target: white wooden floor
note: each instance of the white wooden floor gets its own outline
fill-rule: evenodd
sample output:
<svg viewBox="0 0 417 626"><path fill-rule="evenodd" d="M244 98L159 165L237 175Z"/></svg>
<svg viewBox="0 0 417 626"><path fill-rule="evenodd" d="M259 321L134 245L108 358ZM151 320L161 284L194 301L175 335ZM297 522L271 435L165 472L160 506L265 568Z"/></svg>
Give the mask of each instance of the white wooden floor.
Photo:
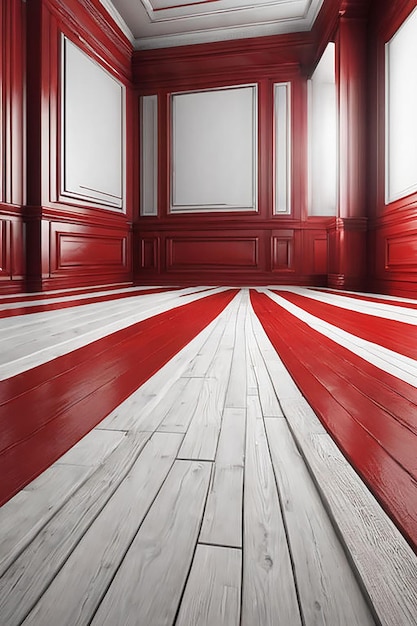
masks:
<svg viewBox="0 0 417 626"><path fill-rule="evenodd" d="M251 309L247 290L242 290L220 316L175 357L60 460L0 509L0 625L26 624L41 626L105 625L166 626L369 626L408 626L417 625L417 557L339 451L291 379ZM14 364L5 360L1 371L5 376L39 360L46 349L48 331L38 337L39 350L22 348ZM185 292L153 296L153 312L170 299L179 298ZM62 343L78 341L79 333L69 331ZM50 316L54 320L70 314L67 309ZM189 289L185 298L198 297L198 291Z"/></svg>

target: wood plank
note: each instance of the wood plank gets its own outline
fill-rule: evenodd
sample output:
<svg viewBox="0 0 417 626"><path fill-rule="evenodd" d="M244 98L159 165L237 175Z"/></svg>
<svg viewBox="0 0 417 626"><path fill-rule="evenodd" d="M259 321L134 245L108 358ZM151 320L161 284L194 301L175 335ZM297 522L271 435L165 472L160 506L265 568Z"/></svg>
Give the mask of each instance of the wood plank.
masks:
<svg viewBox="0 0 417 626"><path fill-rule="evenodd" d="M180 382L182 390L176 401L171 402L171 392L169 395L169 407L162 421L159 425L158 430L162 432L171 432L186 433L192 419L199 403L199 398L202 392L204 385L204 378L181 378Z"/></svg>
<svg viewBox="0 0 417 626"><path fill-rule="evenodd" d="M60 466L55 464L49 468L6 503L0 509L0 577L4 572L43 527L53 516L72 494L92 472L92 468L79 466Z"/></svg>
<svg viewBox="0 0 417 626"><path fill-rule="evenodd" d="M233 355L225 401L225 407L230 408L246 408L246 390L247 380L246 371L247 367L246 360L245 331L245 322L249 296L247 290L241 290L242 298L236 317L235 338L234 342Z"/></svg>
<svg viewBox="0 0 417 626"><path fill-rule="evenodd" d="M194 415L178 455L178 458L183 459L205 460L214 461L217 447L221 423L222 409L224 402L225 391L221 382L212 378L200 379L202 383L201 389Z"/></svg>
<svg viewBox="0 0 417 626"><path fill-rule="evenodd" d="M350 400L350 393L354 399L362 382L360 374L358 374L364 361L351 352L324 337L269 300L266 296L258 295L252 302L274 345L308 400L345 455L374 492L414 548L417 549L417 480L415 451L413 447L413 434L375 403L370 403L365 393L361 396L361 413ZM338 361L342 370L344 358L357 364L357 370L353 378L351 391L347 390L347 381L339 379L335 387L335 368ZM333 354L330 368L317 357L317 340L322 348ZM416 396L416 390L412 387L412 393ZM390 384L394 388L396 379ZM378 378L378 370L373 377Z"/></svg>
<svg viewBox="0 0 417 626"><path fill-rule="evenodd" d="M242 548L242 512L246 417L246 409L224 408L222 424L212 478L199 541L203 543Z"/></svg>
<svg viewBox="0 0 417 626"><path fill-rule="evenodd" d="M184 377L204 377L209 369L214 359L225 334L225 330L238 309L241 296L239 294L212 323L211 332L197 354L188 365L183 374Z"/></svg>
<svg viewBox="0 0 417 626"><path fill-rule="evenodd" d="M107 430L93 429L66 453L58 459L57 464L64 465L81 465L93 467L101 464L105 459L121 442L125 438L125 433L120 431L111 431Z"/></svg>
<svg viewBox="0 0 417 626"><path fill-rule="evenodd" d="M410 358L366 340L360 338L320 319L315 317L277 295L272 292L268 292L268 297L284 309L305 323L318 332L334 341L367 361L373 365L413 386L417 386L417 363L414 359Z"/></svg>
<svg viewBox="0 0 417 626"><path fill-rule="evenodd" d="M135 464L107 504L82 538L46 591L27 618L24 624L58 624L62 626L71 626L89 623L116 572L173 463L182 438L180 435L157 433L149 440Z"/></svg>
<svg viewBox="0 0 417 626"><path fill-rule="evenodd" d="M382 626L397 624L404 626L414 626L417 613L417 557L405 540L323 428L314 412L304 399L298 398L297 411L292 410L294 401L288 384L285 398L279 395L280 377L272 377L274 384L287 420L312 474L345 546ZM292 380L293 391L299 396L298 388ZM275 360L281 368L282 363L275 352Z"/></svg>
<svg viewBox="0 0 417 626"><path fill-rule="evenodd" d="M306 457L319 483L320 492L327 503L334 521L350 554L356 569L369 596L381 626L391 626L396 623L405 626L415 626L417 611L417 557L405 540L329 437L321 435L312 435L310 445L306 450ZM325 480L331 474L332 481Z"/></svg>
<svg viewBox="0 0 417 626"><path fill-rule="evenodd" d="M266 419L266 431L275 475L281 498L303 617L306 624L321 624L330 626L348 624L352 626L370 626L375 624L344 551L321 501L320 497L306 466L296 447L285 420ZM327 481L332 482L332 476L328 475Z"/></svg>
<svg viewBox="0 0 417 626"><path fill-rule="evenodd" d="M82 348L88 344L120 331L177 307L195 302L203 298L226 291L228 288L218 288L206 293L195 293L185 294L186 290L140 297L137 303L129 303L130 311L126 309L125 303L105 303L81 308L81 312L76 308L66 311L53 311L49 314L36 314L24 316L22 320L11 318L1 321L6 331L0 345L0 380L3 380L73 351ZM29 333L18 350L10 333L10 328L15 328L17 338L26 326Z"/></svg>
<svg viewBox="0 0 417 626"><path fill-rule="evenodd" d="M244 497L244 535L243 546L244 552L242 602L242 626L302 626L291 563L275 480L267 443L260 404L255 396L248 396L245 478Z"/></svg>
<svg viewBox="0 0 417 626"><path fill-rule="evenodd" d="M171 387L180 378L186 377L187 369L210 342L213 330L213 325L217 324L219 318L217 318L206 327L180 351L162 367L135 392L106 417L100 424L100 428L121 429L128 430L132 428L147 430L156 428L163 417L158 422L156 418L149 421L149 417L167 392L171 395ZM235 299L224 309L234 306ZM219 317L223 315L223 311Z"/></svg>
<svg viewBox="0 0 417 626"><path fill-rule="evenodd" d="M253 332L251 324L248 322L246 333L247 348L255 376L259 397L264 417L276 417L283 418L283 413L279 403L266 366ZM250 317L248 314L248 321L250 321Z"/></svg>
<svg viewBox="0 0 417 626"><path fill-rule="evenodd" d="M198 545L177 620L175 626L239 626L240 620L241 572L242 558L241 550L213 546Z"/></svg>
<svg viewBox="0 0 417 626"><path fill-rule="evenodd" d="M124 626L143 624L169 626L174 622L175 617L195 548L210 478L211 464L198 462L176 461L151 509L146 517L92 622L95 626L113 626L119 622L122 615Z"/></svg>
<svg viewBox="0 0 417 626"><path fill-rule="evenodd" d="M132 467L152 433L138 433L127 435L123 442L113 452L104 464L98 467L94 473L90 476L35 537L29 545L10 566L0 580L0 622L12 626L19 623L28 614L80 540Z"/></svg>

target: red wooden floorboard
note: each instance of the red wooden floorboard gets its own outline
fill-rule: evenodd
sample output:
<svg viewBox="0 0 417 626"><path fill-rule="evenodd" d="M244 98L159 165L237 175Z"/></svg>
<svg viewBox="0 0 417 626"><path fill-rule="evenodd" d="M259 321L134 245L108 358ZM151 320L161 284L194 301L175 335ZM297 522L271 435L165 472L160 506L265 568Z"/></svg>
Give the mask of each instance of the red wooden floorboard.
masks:
<svg viewBox="0 0 417 626"><path fill-rule="evenodd" d="M312 287L311 290L320 293L327 293L339 296L341 296L366 302L370 302L380 304L405 308L412 309L417 309L417 303L413 302L406 302L398 300L387 299L382 296L377 296L348 293L346 292L329 289L325 289L315 290Z"/></svg>
<svg viewBox="0 0 417 626"><path fill-rule="evenodd" d="M0 319L36 313L56 310L89 304L97 303L146 295L175 290L179 288L157 288L133 292L117 294L109 294L98 296L94 296L82 299L75 299L62 302L58 302L49 304L47 303L28 306L23 305L19 307L7 309L0 311Z"/></svg>
<svg viewBox="0 0 417 626"><path fill-rule="evenodd" d="M337 306L313 300L305 296L284 291L275 291L278 295L307 312L321 319L363 339L377 344L413 359L417 359L417 326L397 321L348 310Z"/></svg>
<svg viewBox="0 0 417 626"><path fill-rule="evenodd" d="M230 302L236 294L237 290L229 290L176 308L112 334L85 347L0 383L0 393L3 389L3 404L0 411L2 428L0 439L0 505L7 500L72 446L167 362L213 320ZM26 390L19 393L19 388Z"/></svg>
<svg viewBox="0 0 417 626"><path fill-rule="evenodd" d="M393 401L390 406L390 415L383 406L378 407L373 400L358 392L362 385L361 358L316 331L274 302L264 294L251 292L252 305L272 343L302 392L328 431L357 471L407 538L415 551L417 547L417 485L415 467L415 453L417 441L415 434L393 418L398 412ZM344 371L345 361L351 359L354 371L350 370L348 379L335 375L338 370ZM374 367L374 392L378 383L380 369L366 364L367 373ZM392 376L391 389L395 389L396 378ZM329 366L329 349L331 354L331 366Z"/></svg>

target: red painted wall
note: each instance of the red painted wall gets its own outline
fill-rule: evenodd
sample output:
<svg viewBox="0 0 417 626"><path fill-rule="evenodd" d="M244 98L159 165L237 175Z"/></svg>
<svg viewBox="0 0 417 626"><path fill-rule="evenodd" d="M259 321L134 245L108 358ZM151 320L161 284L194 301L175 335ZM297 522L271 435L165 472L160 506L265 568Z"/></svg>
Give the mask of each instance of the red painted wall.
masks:
<svg viewBox="0 0 417 626"><path fill-rule="evenodd" d="M22 214L25 201L24 126L25 22L25 4L11 0L3 0L0 6L0 39L2 43L0 50L0 290L5 292L22 290L25 271L24 232Z"/></svg>
<svg viewBox="0 0 417 626"><path fill-rule="evenodd" d="M384 198L385 178L385 51L384 47L416 5L415 0L399 0L395 2L384 0L372 12L369 27L369 49L370 53L368 93L369 111L369 248L368 264L372 290L397 295L417 297L417 193L413 194L387 205Z"/></svg>
<svg viewBox="0 0 417 626"><path fill-rule="evenodd" d="M327 228L330 222L328 218L307 218L307 136L307 90L306 71L314 48L311 33L300 34L190 46L134 53L133 62L134 79L139 88L136 95L157 94L159 103L159 146L158 217L136 217L134 234L135 278L137 282L190 283L198 282L243 284L282 283L324 284L327 279ZM170 126L169 96L172 92L257 83L259 96L258 117L258 213L195 213L191 215L169 214L169 148ZM292 160L292 192L293 203L291 215L273 215L273 83L291 81L293 151Z"/></svg>
<svg viewBox="0 0 417 626"><path fill-rule="evenodd" d="M367 0L343 2L326 0L312 32L239 41L187 46L172 49L135 52L133 59L134 80L139 87L137 95L157 94L159 102L159 205L157 218L141 217L136 218L134 239L135 261L134 271L136 282L190 282L201 281L219 283L295 283L350 288L364 288L366 269L365 257L366 239L366 177L365 172L366 142L366 32ZM191 217L169 214L169 145L170 127L169 94L179 90L193 90L256 82L259 95L259 214L195 214ZM340 206L337 218L308 218L307 210L307 81L329 40L336 41L340 123ZM273 215L273 82L291 82L292 98L292 215ZM184 259L181 264L173 262L175 255ZM206 259L212 246L209 263Z"/></svg>
<svg viewBox="0 0 417 626"><path fill-rule="evenodd" d="M0 183L0 291L35 290L132 281L131 247L134 138L132 132L127 134L127 182L126 213L104 209L90 201L79 201L60 197L61 113L61 33L67 37L126 86L127 128L134 129L131 77L131 44L113 23L98 0L29 0L25 3L12 0L3 0L0 9L0 26L3 46L0 59L2 96L1 119L1 139L2 175Z"/></svg>
<svg viewBox="0 0 417 626"><path fill-rule="evenodd" d="M415 5L415 0L376 3L363 0L325 0L312 32L133 53L131 46L97 0L29 0L25 3L3 0L0 7L1 67L0 154L0 291L44 289L130 281L133 273L137 283L213 282L236 283L304 283L354 289L371 289L398 294L415 295L417 279L415 240L417 233L417 195L384 206L384 45ZM257 82L259 91L259 213L171 215L167 212L169 192L169 95L172 91ZM63 202L58 193L60 146L60 37L62 32L115 75L127 88L127 214L92 207L91 203ZM311 218L307 217L307 79L329 40L336 41L340 148L340 200L337 218ZM273 216L273 82L290 80L292 87L293 180L291 216ZM159 97L159 217L139 217L139 177L138 96L157 93Z"/></svg>

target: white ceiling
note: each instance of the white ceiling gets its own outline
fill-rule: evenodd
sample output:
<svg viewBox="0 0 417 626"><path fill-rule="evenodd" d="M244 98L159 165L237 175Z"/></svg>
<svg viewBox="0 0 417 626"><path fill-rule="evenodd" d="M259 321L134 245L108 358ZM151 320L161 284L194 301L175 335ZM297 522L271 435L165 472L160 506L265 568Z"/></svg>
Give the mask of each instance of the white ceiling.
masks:
<svg viewBox="0 0 417 626"><path fill-rule="evenodd" d="M137 49L165 48L173 46L278 34L309 30L313 23L324 0L159 0L100 0Z"/></svg>

